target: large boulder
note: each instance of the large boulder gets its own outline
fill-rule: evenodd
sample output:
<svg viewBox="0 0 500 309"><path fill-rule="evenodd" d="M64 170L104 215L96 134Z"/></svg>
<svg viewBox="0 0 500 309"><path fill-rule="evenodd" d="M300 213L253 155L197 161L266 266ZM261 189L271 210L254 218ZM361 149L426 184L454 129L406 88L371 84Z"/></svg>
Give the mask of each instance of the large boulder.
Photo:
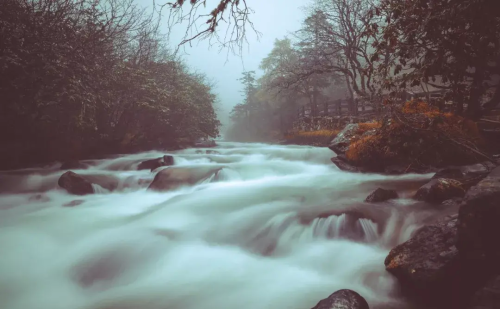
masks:
<svg viewBox="0 0 500 309"><path fill-rule="evenodd" d="M181 186L189 185L193 185L209 178L217 174L223 167L205 166L198 166L196 167L169 167L158 172L153 181L148 188L149 190L160 191L166 191L175 189Z"/></svg>
<svg viewBox="0 0 500 309"><path fill-rule="evenodd" d="M389 200L398 198L398 195L396 191L392 190L387 190L380 188L378 188L368 196L365 200L365 202L375 203L380 202L388 201Z"/></svg>
<svg viewBox="0 0 500 309"><path fill-rule="evenodd" d="M489 162L484 162L466 166L450 167L439 170L431 179L436 179L443 178L452 179L460 181L463 185L465 189L467 189L476 184L484 178L496 167L493 163Z"/></svg>
<svg viewBox="0 0 500 309"><path fill-rule="evenodd" d="M463 187L461 182L453 179L441 178L433 179L428 183L421 187L416 193L414 197L417 200L424 201L430 203L440 203L446 200L462 197L465 195L465 191Z"/></svg>
<svg viewBox="0 0 500 309"><path fill-rule="evenodd" d="M338 155L345 154L349 148L350 143L351 145L352 140L359 137L358 131L359 131L359 124L347 124L344 128L330 143L329 148L333 151Z"/></svg>
<svg viewBox="0 0 500 309"><path fill-rule="evenodd" d="M460 223L458 231L459 239L458 246L461 253L465 258L481 265L489 264L491 262L498 268L494 262L500 258L500 244L499 240L500 230L500 167L497 167L485 178L475 186L469 189L465 197L465 204L459 209L459 217Z"/></svg>
<svg viewBox="0 0 500 309"><path fill-rule="evenodd" d="M96 193L103 192L116 190L119 184L120 180L116 177L112 175L104 174L95 174L83 175L77 174L71 171L68 171L61 176L58 181L59 186L67 190L70 194L81 195ZM97 188L98 192L95 192Z"/></svg>
<svg viewBox="0 0 500 309"><path fill-rule="evenodd" d="M90 194L94 193L94 189L91 182L82 176L71 171L68 171L61 176L58 181L58 185L63 188L67 191L72 194L79 195L83 195Z"/></svg>
<svg viewBox="0 0 500 309"><path fill-rule="evenodd" d="M174 165L174 160L173 156L169 155L163 155L165 156L154 159L144 161L139 164L137 168L139 170L149 169L152 171L159 167L165 166L169 166Z"/></svg>
<svg viewBox="0 0 500 309"><path fill-rule="evenodd" d="M369 305L363 297L356 292L351 290L344 289L335 292L328 297L322 300L315 306L311 309L369 309Z"/></svg>
<svg viewBox="0 0 500 309"><path fill-rule="evenodd" d="M459 255L456 245L457 237L457 215L452 215L435 224L426 226L422 228L408 241L393 248L385 260L386 269L398 279L402 287L404 294L416 300L426 303L447 303L460 288L459 280L460 276Z"/></svg>

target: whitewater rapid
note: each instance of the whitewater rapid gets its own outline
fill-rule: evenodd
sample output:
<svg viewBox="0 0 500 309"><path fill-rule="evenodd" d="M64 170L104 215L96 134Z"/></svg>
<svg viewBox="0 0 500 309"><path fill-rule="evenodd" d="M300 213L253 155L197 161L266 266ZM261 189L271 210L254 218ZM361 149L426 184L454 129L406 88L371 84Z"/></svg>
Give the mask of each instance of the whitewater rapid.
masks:
<svg viewBox="0 0 500 309"><path fill-rule="evenodd" d="M223 142L208 155L205 149L190 149L169 153L157 151L90 161L90 169L73 171L86 175L104 175L119 180L113 193L99 186L97 194L82 196L70 195L56 185L62 172L59 165L0 173L0 308L7 309L308 309L338 289L352 289L364 296L372 308L410 308L397 297L397 282L385 271L383 262L391 247L408 239L413 232L435 214L435 210L408 198L430 175L389 176L354 174L339 171L330 161L333 152L326 148L228 143ZM164 155L173 154L175 166L218 166L222 169L216 180L214 176L196 185L162 193L146 190L156 173L146 170L136 171L139 162ZM401 198L387 203L369 204L363 202L367 195L378 187L398 190ZM71 207L62 206L77 199L81 205Z"/></svg>

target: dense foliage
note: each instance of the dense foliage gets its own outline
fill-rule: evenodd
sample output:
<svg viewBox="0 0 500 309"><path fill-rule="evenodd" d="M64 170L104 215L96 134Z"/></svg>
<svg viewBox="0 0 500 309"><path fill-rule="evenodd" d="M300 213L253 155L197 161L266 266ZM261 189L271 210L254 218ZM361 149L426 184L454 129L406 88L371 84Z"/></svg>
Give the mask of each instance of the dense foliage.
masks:
<svg viewBox="0 0 500 309"><path fill-rule="evenodd" d="M415 0L409 1L383 0L377 9L378 14L385 17L385 26L381 28L384 38L375 44L383 54L388 50L396 56L392 64L394 76L388 79L386 85L404 88L425 83L447 91L457 106L457 112L461 112L465 103L467 106L467 116L477 118L500 103L500 13L497 0Z"/></svg>
<svg viewBox="0 0 500 309"><path fill-rule="evenodd" d="M216 97L204 76L191 73L182 62L169 54L157 29L157 21L136 6L133 0L3 0L0 9L0 136L2 147L0 154L0 167L5 168L34 163L83 157L113 152L125 152L156 148L176 147L181 143L187 143L199 138L218 136L219 123L213 110Z"/></svg>

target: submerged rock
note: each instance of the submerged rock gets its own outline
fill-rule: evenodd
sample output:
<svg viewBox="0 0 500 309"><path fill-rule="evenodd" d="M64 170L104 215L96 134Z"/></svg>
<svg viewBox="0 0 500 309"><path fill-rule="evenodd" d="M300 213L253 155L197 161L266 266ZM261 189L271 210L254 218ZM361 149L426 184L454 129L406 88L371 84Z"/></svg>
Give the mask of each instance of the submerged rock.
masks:
<svg viewBox="0 0 500 309"><path fill-rule="evenodd" d="M205 153L208 154L215 154L220 155L221 153L217 151L213 150L206 150Z"/></svg>
<svg viewBox="0 0 500 309"><path fill-rule="evenodd" d="M200 140L196 142L195 141L194 147L205 148L207 148L216 147L217 145L215 141L216 140Z"/></svg>
<svg viewBox="0 0 500 309"><path fill-rule="evenodd" d="M29 201L32 202L34 201L39 202L46 202L50 201L50 199L47 195L42 193L43 194L36 194L29 197Z"/></svg>
<svg viewBox="0 0 500 309"><path fill-rule="evenodd" d="M347 124L344 128L330 143L329 148L333 151L338 155L345 154L349 148L350 145L353 138L359 137L358 131L360 126L357 124Z"/></svg>
<svg viewBox="0 0 500 309"><path fill-rule="evenodd" d="M165 166L169 166L174 165L174 160L173 156L169 155L163 155L165 156L154 159L144 161L139 164L137 168L139 170L149 169L152 171L159 167Z"/></svg>
<svg viewBox="0 0 500 309"><path fill-rule="evenodd" d="M113 191L117 189L120 181L120 179L112 175L106 174L92 174L88 175L82 175L83 178L94 184L96 184L109 191Z"/></svg>
<svg viewBox="0 0 500 309"><path fill-rule="evenodd" d="M392 190L387 190L380 188L378 188L368 196L365 200L365 202L369 202L373 203L382 202L389 200L398 198L398 195L396 191Z"/></svg>
<svg viewBox="0 0 500 309"><path fill-rule="evenodd" d="M86 201L82 200L73 200L73 201L63 204L63 207L74 207L80 205Z"/></svg>
<svg viewBox="0 0 500 309"><path fill-rule="evenodd" d="M457 227L458 215L453 215L436 224L423 227L408 241L397 246L391 250L385 261L386 269L398 279L402 286L402 290L406 295L423 302L431 302L435 303L446 302L460 289L459 276L460 267L459 265L458 250L456 246L457 238Z"/></svg>
<svg viewBox="0 0 500 309"><path fill-rule="evenodd" d="M500 243L498 239L500 232L500 167L497 167L484 179L468 191L465 197L465 204L459 209L459 217L460 223L458 231L459 237L459 241L458 246L461 253L468 259L480 264L496 261L500 256Z"/></svg>
<svg viewBox="0 0 500 309"><path fill-rule="evenodd" d="M94 193L94 189L91 182L86 179L82 176L75 173L71 171L68 171L61 176L58 181L58 185L63 188L67 191L72 194L79 195L83 195L90 194Z"/></svg>
<svg viewBox="0 0 500 309"><path fill-rule="evenodd" d="M162 170L158 172L148 189L158 191L166 191L175 189L181 186L188 185L193 185L215 175L223 167L203 166L199 166L195 167L170 167Z"/></svg>
<svg viewBox="0 0 500 309"><path fill-rule="evenodd" d="M369 305L366 301L361 295L354 291L345 289L334 292L329 297L322 300L315 306L311 309L369 309Z"/></svg>
<svg viewBox="0 0 500 309"><path fill-rule="evenodd" d="M433 179L428 183L420 188L416 193L414 197L417 200L424 201L430 203L440 203L447 200L459 197L463 197L465 195L465 191L462 186L462 183L456 180L452 179L442 178L437 179Z"/></svg>
<svg viewBox="0 0 500 309"><path fill-rule="evenodd" d="M96 189L100 190L104 189L109 191L113 191L117 189L120 179L112 175L105 174L83 175L78 174L71 171L68 171L61 176L58 181L59 186L67 190L70 194L81 195L96 193Z"/></svg>

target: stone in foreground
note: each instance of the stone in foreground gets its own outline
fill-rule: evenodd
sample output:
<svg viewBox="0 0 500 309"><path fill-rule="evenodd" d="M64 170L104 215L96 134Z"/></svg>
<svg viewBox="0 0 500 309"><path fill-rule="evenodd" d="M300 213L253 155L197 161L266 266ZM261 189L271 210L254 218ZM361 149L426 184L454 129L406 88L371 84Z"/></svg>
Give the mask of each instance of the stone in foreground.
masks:
<svg viewBox="0 0 500 309"><path fill-rule="evenodd" d="M380 188L378 188L368 196L365 200L365 202L375 203L380 202L388 201L389 200L398 198L398 195L396 191L392 190L387 190Z"/></svg>
<svg viewBox="0 0 500 309"><path fill-rule="evenodd" d="M63 188L67 191L72 194L79 195L83 195L90 194L94 193L94 189L91 182L90 182L82 176L75 173L71 171L68 171L61 176L58 181L58 185Z"/></svg>
<svg viewBox="0 0 500 309"><path fill-rule="evenodd" d="M369 305L363 297L356 292L348 289L344 289L335 292L328 297L322 300L314 307L311 309L369 309Z"/></svg>
<svg viewBox="0 0 500 309"><path fill-rule="evenodd" d="M414 198L417 200L424 201L430 203L440 203L446 200L463 197L465 195L465 191L462 186L462 183L456 180L452 179L442 178L437 179L433 179L428 183L420 188L416 193Z"/></svg>
<svg viewBox="0 0 500 309"><path fill-rule="evenodd" d="M500 244L499 240L500 232L500 167L497 167L484 179L468 191L465 197L465 204L459 209L459 218L460 224L458 230L458 245L460 252L467 259L483 266L485 262L491 262L496 265L500 254Z"/></svg>
<svg viewBox="0 0 500 309"><path fill-rule="evenodd" d="M431 302L436 303L442 302L447 303L458 290L459 286L459 265L458 250L456 246L457 236L457 215L453 215L433 225L426 226L421 229L408 241L393 248L385 260L386 269L398 279L402 287L403 293L412 298L425 303Z"/></svg>

